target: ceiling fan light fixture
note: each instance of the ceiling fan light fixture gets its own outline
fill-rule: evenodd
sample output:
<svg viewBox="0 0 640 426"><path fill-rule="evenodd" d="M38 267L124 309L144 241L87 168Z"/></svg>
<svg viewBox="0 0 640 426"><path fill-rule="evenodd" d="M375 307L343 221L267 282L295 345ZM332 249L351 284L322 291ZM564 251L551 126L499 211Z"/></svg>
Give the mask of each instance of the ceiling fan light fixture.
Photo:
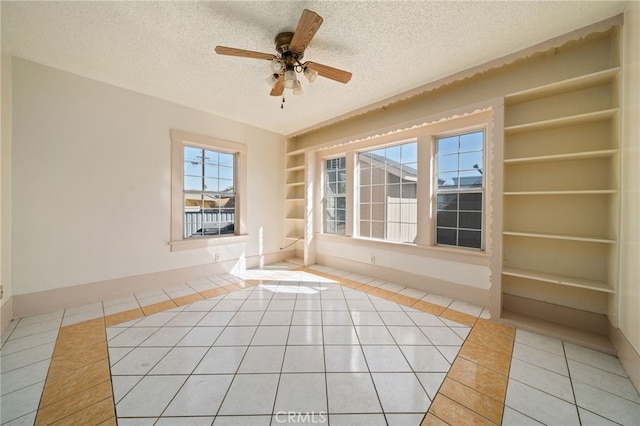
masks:
<svg viewBox="0 0 640 426"><path fill-rule="evenodd" d="M265 81L269 87L273 88L276 84L278 79L278 74L271 74Z"/></svg>
<svg viewBox="0 0 640 426"><path fill-rule="evenodd" d="M318 72L309 68L310 67L305 67L304 70L304 75L310 83L313 83L316 79L318 75Z"/></svg>
<svg viewBox="0 0 640 426"><path fill-rule="evenodd" d="M276 74L280 73L283 68L283 64L282 63L279 59L276 58L272 60L271 65L271 70Z"/></svg>
<svg viewBox="0 0 640 426"><path fill-rule="evenodd" d="M293 91L293 95L300 95L303 93L303 89L301 84L299 80L297 80L294 82Z"/></svg>
<svg viewBox="0 0 640 426"><path fill-rule="evenodd" d="M284 87L289 89L293 89L295 88L297 82L299 85L299 81L297 80L296 73L294 69L290 69L284 72Z"/></svg>

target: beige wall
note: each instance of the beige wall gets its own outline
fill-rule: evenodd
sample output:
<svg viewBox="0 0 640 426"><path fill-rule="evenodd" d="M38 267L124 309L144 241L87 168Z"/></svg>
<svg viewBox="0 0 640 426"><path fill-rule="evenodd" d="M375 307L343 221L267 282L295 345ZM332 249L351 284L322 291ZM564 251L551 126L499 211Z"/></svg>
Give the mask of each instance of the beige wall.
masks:
<svg viewBox="0 0 640 426"><path fill-rule="evenodd" d="M621 178L622 188L621 242L621 268L619 292L619 323L620 329L626 338L635 349L637 357L640 352L640 193L640 32L640 2L631 2L630 7L625 13L625 23L623 43L623 105L624 109L622 135L622 174ZM640 387L640 365L635 372L635 385Z"/></svg>
<svg viewBox="0 0 640 426"><path fill-rule="evenodd" d="M98 82L23 60L13 58L13 227L13 291L15 297L28 294L78 285L204 265L213 263L215 254L228 265L233 260L279 253L283 232L283 204L272 200L283 200L284 136L240 123ZM179 129L248 145L247 239L207 248L170 252L171 129Z"/></svg>
<svg viewBox="0 0 640 426"><path fill-rule="evenodd" d="M11 58L5 51L3 45L0 62L0 92L1 96L0 113L1 125L0 140L0 282L3 287L3 296L0 302L0 333L4 330L12 316L12 307L11 303L12 297L11 262Z"/></svg>

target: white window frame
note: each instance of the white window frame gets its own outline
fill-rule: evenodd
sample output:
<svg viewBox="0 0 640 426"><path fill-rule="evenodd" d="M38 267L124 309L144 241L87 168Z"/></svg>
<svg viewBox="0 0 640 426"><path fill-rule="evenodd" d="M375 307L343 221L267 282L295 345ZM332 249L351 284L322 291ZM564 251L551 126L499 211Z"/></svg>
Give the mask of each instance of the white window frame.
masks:
<svg viewBox="0 0 640 426"><path fill-rule="evenodd" d="M336 235L346 235L347 221L346 217L348 209L346 205L347 201L347 188L348 188L350 179L347 173L347 160L345 155L341 155L328 158L323 158L321 172L322 177L320 181L322 188L322 232L327 234ZM345 181L346 185L345 192L340 194L336 194L332 197L328 197L326 193L326 186L327 182L325 180L327 171L326 162L340 159L344 157L345 165ZM341 197L345 197L345 220L343 232L331 232L327 231L326 215L327 213L327 198L340 198Z"/></svg>
<svg viewBox="0 0 640 426"><path fill-rule="evenodd" d="M243 144L180 130L171 130L171 237L169 245L173 251L202 248L246 240L246 234L247 156L247 146ZM184 146L189 146L233 154L235 158L235 234L216 236L203 236L188 238L184 238Z"/></svg>
<svg viewBox="0 0 640 426"><path fill-rule="evenodd" d="M484 174L486 167L487 125L469 129L469 127L463 131L453 131L436 135L433 136L433 146L432 150L433 156L432 164L434 164L432 177L433 185L433 200L432 204L433 230L433 246L467 250L484 251L486 242L485 236L486 198L486 178ZM437 163L439 154L437 148L438 140L443 138L460 136L478 132L483 132L482 149L482 163L479 167L482 177L482 185L479 187L464 187L455 189L449 188L444 188L440 189L437 184L438 180L438 170ZM458 195L471 193L480 193L482 197L481 213L480 244L480 248L456 245L450 245L437 242L437 195L454 194ZM458 224L455 229L459 232L461 228Z"/></svg>
<svg viewBox="0 0 640 426"><path fill-rule="evenodd" d="M487 170L489 145L491 134L490 129L493 125L494 113L490 108L467 114L461 114L422 125L377 136L331 146L317 151L316 162L318 171L315 175L318 183L316 204L323 215L317 215L317 233L324 238L349 238L369 245L394 246L400 248L428 250L436 253L460 255L460 260L478 256L487 257L487 209L489 205L487 186L491 184L486 174L483 183L482 249L441 245L436 245L435 240L436 185L437 179L434 174L436 157L435 146L435 138L445 135L454 135L483 130L485 135L483 149L484 170ZM418 229L415 243L400 242L359 237L359 216L358 205L359 179L357 175L357 156L359 152L405 143L417 139L418 146L418 180L417 184L418 198ZM322 164L327 160L339 156L347 156L347 231L345 235L324 233L323 205L324 191L322 180L323 170Z"/></svg>

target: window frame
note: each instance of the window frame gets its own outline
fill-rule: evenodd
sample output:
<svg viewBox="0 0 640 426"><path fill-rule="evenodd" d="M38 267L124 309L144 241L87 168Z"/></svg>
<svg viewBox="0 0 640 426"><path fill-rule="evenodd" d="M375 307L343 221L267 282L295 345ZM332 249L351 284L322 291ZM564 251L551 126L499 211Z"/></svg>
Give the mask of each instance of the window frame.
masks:
<svg viewBox="0 0 640 426"><path fill-rule="evenodd" d="M485 173L487 161L486 157L487 149L487 130L486 125L473 128L468 128L458 131L452 131L431 136L433 140L432 155L433 172L432 174L433 190L432 215L433 219L432 242L433 246L454 249L477 251L484 252L486 241L485 235L486 221L486 178ZM482 175L482 184L478 187L474 187L440 188L437 183L439 178L438 175L439 171L437 166L439 157L438 148L438 140L451 137L458 137L479 132L482 132L482 150L469 152L482 152L482 163L479 167ZM438 195L452 194L450 195L471 194L473 193L480 193L482 197L481 204L480 239L480 247L473 247L440 243L437 242L438 222ZM459 222L455 228L458 233L460 230ZM462 154L458 150L457 155ZM459 234L456 241L459 241ZM459 168L455 171L460 172Z"/></svg>
<svg viewBox="0 0 640 426"><path fill-rule="evenodd" d="M347 231L347 213L348 209L347 206L348 188L350 180L347 170L347 157L344 155L337 155L339 156L325 157L322 160L321 177L322 195L322 232L327 234L336 235L346 235ZM345 189L344 193L337 193L330 197L327 196L326 189L327 181L326 181L328 169L327 168L327 162L340 159L344 159L345 183ZM343 226L343 232L333 232L327 231L327 198L345 198L345 220ZM343 169L334 169L338 172ZM340 180L335 181L340 183ZM336 206L336 213L338 209Z"/></svg>
<svg viewBox="0 0 640 426"><path fill-rule="evenodd" d="M317 180L316 192L317 196L315 203L319 211L323 211L324 188L322 182L322 163L332 157L347 156L347 231L344 235L324 233L323 215L316 215L316 234L322 239L336 239L347 238L369 246L392 247L396 250L403 247L409 250L423 250L435 256L453 256L463 261L488 257L490 212L486 210L491 208L490 191L494 176L487 167L493 157L490 150L494 143L492 130L496 123L495 105L470 108L474 112L452 114L447 117L438 116L432 121L425 120L422 125L415 125L394 131L379 132L377 136L370 136L355 140L329 144L316 150L315 159L317 166L315 176ZM417 213L418 211L417 236L415 242L403 242L359 237L359 191L359 180L357 164L357 156L359 152L401 144L417 139L418 151ZM482 249L435 244L435 231L436 193L434 172L436 168L435 137L468 133L484 130L483 151L483 167L486 172L483 178Z"/></svg>
<svg viewBox="0 0 640 426"><path fill-rule="evenodd" d="M389 207L388 194L391 184L385 180L382 184L374 184L372 174L370 183L366 184L371 190L371 198L373 194L374 187L382 187L384 192L385 199L384 203L376 203L370 198L369 203L370 211L368 219L362 220L361 208L363 203L360 198L362 189L360 159L361 154L368 153L379 150L392 148L416 143L416 187L415 191L416 195L416 236L414 242L417 237L417 227L419 216L417 212L418 196L418 190L419 158L418 147L419 143L418 138L410 138L396 141L396 142L359 150L355 150L356 162L354 166L354 171L357 175L357 180L354 186L354 194L356 194L356 204L354 223L356 223L355 234L358 238L387 242L412 244L412 242L395 239L389 239L388 232L391 224L402 225L413 225L409 222L397 221L391 221L388 216ZM384 227L383 234L383 238L377 238L370 236L361 236L362 231L361 226L362 222L369 222L369 235L373 234L372 225L376 222L380 222L373 219L373 209L375 204L383 204L385 208L382 222ZM371 165L370 169L383 169L386 177L387 173L386 156L384 167L374 167ZM410 163L397 163L401 167ZM403 184L398 181L398 185L402 188ZM403 178L398 177L399 181ZM401 205L404 203L397 203Z"/></svg>
<svg viewBox="0 0 640 426"><path fill-rule="evenodd" d="M173 129L171 133L171 232L169 245L172 251L202 248L233 242L246 240L246 217L247 149L246 145L209 136ZM212 236L201 236L184 238L184 146L186 146L232 154L235 159L235 215L234 234L227 234Z"/></svg>

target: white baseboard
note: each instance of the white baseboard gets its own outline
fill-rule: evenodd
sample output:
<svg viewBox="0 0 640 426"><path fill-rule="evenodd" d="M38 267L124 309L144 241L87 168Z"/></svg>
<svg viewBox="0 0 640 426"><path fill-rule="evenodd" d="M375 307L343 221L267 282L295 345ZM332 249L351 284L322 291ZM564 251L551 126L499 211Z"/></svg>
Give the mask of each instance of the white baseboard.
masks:
<svg viewBox="0 0 640 426"><path fill-rule="evenodd" d="M489 301L490 293L488 289L475 288L426 276L419 275L395 269L368 264L322 254L317 254L316 263L322 265L332 267L363 275L382 279L408 287L451 298L485 308L489 306Z"/></svg>
<svg viewBox="0 0 640 426"><path fill-rule="evenodd" d="M119 298L168 286L226 273L239 266L239 259L226 261L126 277L60 288L45 291L13 296L12 318L21 318L111 299ZM274 253L242 259L242 269L248 269L284 261L288 254L282 251ZM2 314L4 320L4 306Z"/></svg>
<svg viewBox="0 0 640 426"><path fill-rule="evenodd" d="M609 336L615 347L618 353L618 357L624 368L631 380L637 391L640 392L640 355L635 348L634 348L620 329L613 327L610 323Z"/></svg>

